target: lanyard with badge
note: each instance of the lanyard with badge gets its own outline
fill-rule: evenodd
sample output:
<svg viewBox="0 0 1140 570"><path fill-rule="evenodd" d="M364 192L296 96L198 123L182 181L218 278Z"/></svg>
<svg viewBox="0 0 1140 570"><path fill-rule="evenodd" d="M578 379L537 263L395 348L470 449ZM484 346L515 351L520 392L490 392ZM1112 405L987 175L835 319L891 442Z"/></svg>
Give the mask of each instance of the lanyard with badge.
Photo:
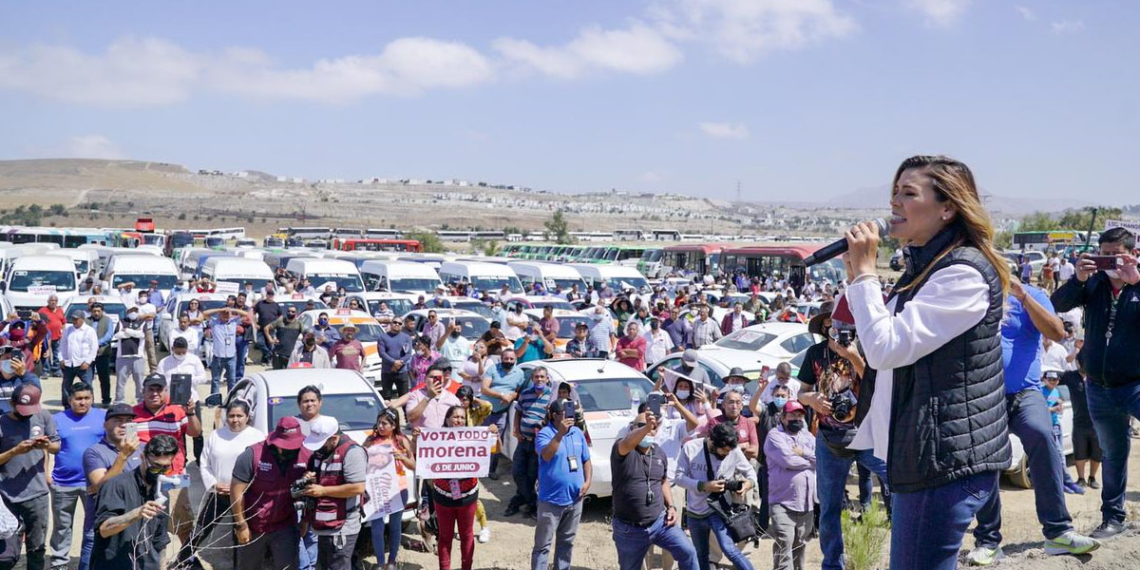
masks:
<svg viewBox="0 0 1140 570"><path fill-rule="evenodd" d="M579 462L579 454L575 445L569 445L569 453L567 458L570 472L573 473L578 471L580 467Z"/></svg>

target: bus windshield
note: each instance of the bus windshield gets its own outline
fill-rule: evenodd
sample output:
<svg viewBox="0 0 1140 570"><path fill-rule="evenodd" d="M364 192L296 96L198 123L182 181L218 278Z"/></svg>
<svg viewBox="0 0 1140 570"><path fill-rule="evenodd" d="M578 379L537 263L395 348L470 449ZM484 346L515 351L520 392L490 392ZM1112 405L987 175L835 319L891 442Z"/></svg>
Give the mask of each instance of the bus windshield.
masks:
<svg viewBox="0 0 1140 570"><path fill-rule="evenodd" d="M33 271L18 270L13 272L9 285L9 290L17 292L29 292L29 288L51 288L57 291L72 291L76 289L75 273L68 271Z"/></svg>

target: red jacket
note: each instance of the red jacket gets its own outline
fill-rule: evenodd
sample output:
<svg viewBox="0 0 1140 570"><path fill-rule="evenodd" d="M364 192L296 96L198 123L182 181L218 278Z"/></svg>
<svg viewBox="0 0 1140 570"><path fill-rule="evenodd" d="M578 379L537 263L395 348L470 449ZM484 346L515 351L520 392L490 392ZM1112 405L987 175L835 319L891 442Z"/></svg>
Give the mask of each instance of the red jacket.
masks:
<svg viewBox="0 0 1140 570"><path fill-rule="evenodd" d="M721 328L721 333L726 336L734 331L732 329L734 313L731 310L722 320L720 328ZM749 326L749 320L742 312L741 316L742 322L742 328Z"/></svg>

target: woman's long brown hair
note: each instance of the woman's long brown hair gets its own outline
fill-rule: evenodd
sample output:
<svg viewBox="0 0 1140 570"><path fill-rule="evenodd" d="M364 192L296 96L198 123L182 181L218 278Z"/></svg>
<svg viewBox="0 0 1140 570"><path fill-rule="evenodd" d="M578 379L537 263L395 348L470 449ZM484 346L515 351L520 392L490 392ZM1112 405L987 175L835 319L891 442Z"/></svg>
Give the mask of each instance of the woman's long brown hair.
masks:
<svg viewBox="0 0 1140 570"><path fill-rule="evenodd" d="M937 199L941 202L950 202L956 214L951 224L957 227L960 238L938 254L930 264L913 280L897 291L905 291L924 281L933 267L956 247L963 244L974 246L990 261L1001 282L1003 294L1008 292L1011 277L1007 261L999 254L994 246L994 230L989 216L982 204L972 172L964 163L945 156L917 155L904 160L898 169L891 186L893 192L903 172L910 169L920 169L931 179Z"/></svg>

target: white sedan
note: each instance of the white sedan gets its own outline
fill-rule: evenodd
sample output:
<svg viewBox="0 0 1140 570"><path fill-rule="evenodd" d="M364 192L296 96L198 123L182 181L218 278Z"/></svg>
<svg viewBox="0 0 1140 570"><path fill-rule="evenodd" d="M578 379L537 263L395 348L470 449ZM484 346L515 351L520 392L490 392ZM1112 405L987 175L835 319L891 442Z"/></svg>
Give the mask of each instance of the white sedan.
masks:
<svg viewBox="0 0 1140 570"><path fill-rule="evenodd" d="M713 352L736 353L773 371L782 362L790 362L794 357L822 339L808 332L807 325L796 323L768 322L750 326L730 334L718 341L714 345L702 347L701 352Z"/></svg>

